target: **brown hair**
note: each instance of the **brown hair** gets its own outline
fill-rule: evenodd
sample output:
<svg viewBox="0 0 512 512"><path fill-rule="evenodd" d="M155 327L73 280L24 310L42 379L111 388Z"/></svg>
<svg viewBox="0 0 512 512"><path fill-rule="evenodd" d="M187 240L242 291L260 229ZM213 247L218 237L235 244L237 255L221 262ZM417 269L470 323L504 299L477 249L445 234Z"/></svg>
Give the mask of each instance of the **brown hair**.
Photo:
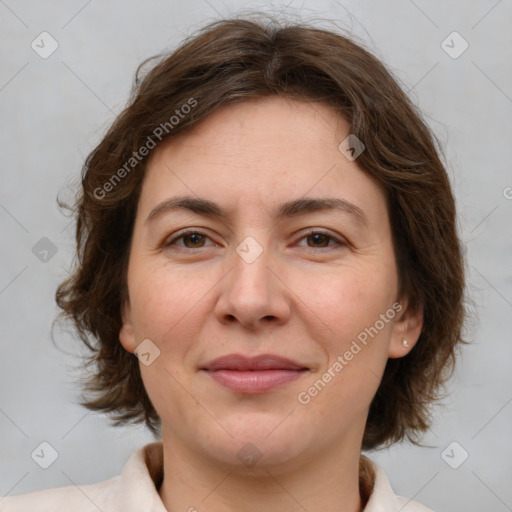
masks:
<svg viewBox="0 0 512 512"><path fill-rule="evenodd" d="M62 316L71 319L81 339L91 351L88 362L94 369L84 388L91 395L82 401L89 409L109 412L117 425L130 421L143 421L156 433L160 420L144 388L137 359L120 345L121 307L127 296L127 268L132 231L147 160L141 149L185 132L220 106L269 95L327 103L350 123L351 130L367 147L356 161L363 171L379 180L387 193L401 297L406 296L413 305L423 306L424 324L418 343L406 357L388 360L380 386L371 404L362 446L367 450L408 437L414 443L430 424L430 404L440 398L440 390L452 371L464 321L464 266L456 225L455 206L449 180L438 153L439 144L419 113L384 65L354 40L328 30L301 23L284 25L272 18L252 20L245 18L211 22L170 55L164 55L141 80L141 70L151 59L139 66L130 102L86 160L82 173L82 187L75 200L77 260L71 276L57 287L56 300Z"/></svg>

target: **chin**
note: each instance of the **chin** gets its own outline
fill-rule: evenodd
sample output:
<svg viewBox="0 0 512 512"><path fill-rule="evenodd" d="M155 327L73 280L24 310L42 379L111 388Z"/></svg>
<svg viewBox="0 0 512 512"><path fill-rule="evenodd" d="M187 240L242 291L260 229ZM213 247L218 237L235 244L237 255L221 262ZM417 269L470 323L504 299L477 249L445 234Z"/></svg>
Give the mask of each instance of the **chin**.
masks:
<svg viewBox="0 0 512 512"><path fill-rule="evenodd" d="M243 415L237 414L235 418L226 418L220 421L223 426L231 435L225 434L214 439L210 437L201 440L201 448L214 464L222 463L231 470L241 471L253 475L263 470L268 478L266 471L286 470L287 466L296 467L298 458L310 451L311 433L303 432L301 426L294 421L284 425L290 418L283 421L287 415L277 414L247 413Z"/></svg>

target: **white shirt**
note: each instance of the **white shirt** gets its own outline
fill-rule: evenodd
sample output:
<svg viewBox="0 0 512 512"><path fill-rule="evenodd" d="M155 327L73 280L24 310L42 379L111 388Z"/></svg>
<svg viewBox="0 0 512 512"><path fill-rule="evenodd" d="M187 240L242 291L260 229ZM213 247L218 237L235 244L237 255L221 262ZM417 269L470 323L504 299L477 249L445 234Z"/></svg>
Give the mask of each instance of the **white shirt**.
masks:
<svg viewBox="0 0 512 512"><path fill-rule="evenodd" d="M157 484L163 473L163 447L161 442L155 442L142 447L133 454L124 466L121 474L100 483L78 486L69 486L38 491L20 495L0 498L0 512L99 512L167 512L158 493ZM375 476L373 491L363 512L434 512L417 502L395 495L385 474L379 466L369 459L363 456L366 462L370 464ZM194 510L194 506L200 511L200 505L192 503L189 510Z"/></svg>

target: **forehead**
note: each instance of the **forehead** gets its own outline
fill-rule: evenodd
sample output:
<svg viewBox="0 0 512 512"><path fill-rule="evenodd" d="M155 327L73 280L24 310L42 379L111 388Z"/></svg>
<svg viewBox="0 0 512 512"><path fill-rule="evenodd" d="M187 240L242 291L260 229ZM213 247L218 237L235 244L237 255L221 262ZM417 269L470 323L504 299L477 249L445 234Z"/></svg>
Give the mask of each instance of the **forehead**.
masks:
<svg viewBox="0 0 512 512"><path fill-rule="evenodd" d="M263 159L265 150L271 152L280 146L282 142L286 142L286 148L295 148L294 154L287 154L290 161L295 156L299 160L305 143L327 149L338 146L342 136L350 130L350 124L325 103L300 100L277 96L267 96L221 106L199 122L191 131L182 133L170 140L167 146L193 147L201 154L206 153L210 156L215 156L221 149L223 158L226 158L226 150L232 149L232 154L240 156L240 149L246 152L247 159L257 154Z"/></svg>
<svg viewBox="0 0 512 512"><path fill-rule="evenodd" d="M358 167L356 161L349 161L337 147L350 133L350 124L327 105L272 96L220 107L189 131L181 134L154 150L147 167L141 198L142 209L146 210L156 203L174 195L194 195L208 198L228 208L246 206L268 210L270 205L309 195L317 197L338 196L356 203L366 204L377 215L383 215L384 194L379 184Z"/></svg>

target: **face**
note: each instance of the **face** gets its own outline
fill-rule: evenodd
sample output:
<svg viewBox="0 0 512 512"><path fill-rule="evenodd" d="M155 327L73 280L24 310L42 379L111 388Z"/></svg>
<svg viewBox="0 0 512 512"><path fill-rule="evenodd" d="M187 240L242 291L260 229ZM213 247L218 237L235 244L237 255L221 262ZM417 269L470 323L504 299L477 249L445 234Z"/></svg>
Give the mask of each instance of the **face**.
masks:
<svg viewBox="0 0 512 512"><path fill-rule="evenodd" d="M380 186L337 148L349 134L350 126L326 105L272 97L221 107L189 132L154 151L148 164L135 221L128 271L129 301L125 304L120 339L126 351L139 352L141 373L148 394L162 420L163 442L177 451L197 455L216 464L240 465L246 456L257 458L259 467L278 467L359 451L368 409L389 357L403 357L413 346L421 331L421 316L408 308L406 299L397 297L398 281L385 195Z"/></svg>

